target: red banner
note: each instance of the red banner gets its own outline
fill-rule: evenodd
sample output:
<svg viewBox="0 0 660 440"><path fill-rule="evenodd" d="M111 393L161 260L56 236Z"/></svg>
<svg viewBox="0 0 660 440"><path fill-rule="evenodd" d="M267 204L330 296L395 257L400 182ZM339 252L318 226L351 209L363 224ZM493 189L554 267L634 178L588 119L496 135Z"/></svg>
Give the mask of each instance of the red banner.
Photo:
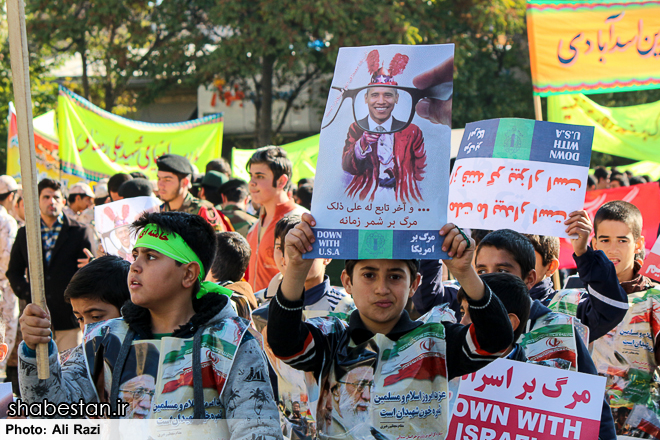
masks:
<svg viewBox="0 0 660 440"><path fill-rule="evenodd" d="M589 214L592 221L598 209L604 204L610 201L619 200L627 201L638 207L641 212L643 219L643 228L642 233L645 238L645 245L647 252L652 248L656 240L660 223L660 186L655 182L645 184L611 189L590 191L586 193L584 208ZM560 264L560 268L577 268L572 257L573 251L571 243L567 240L561 238Z"/></svg>

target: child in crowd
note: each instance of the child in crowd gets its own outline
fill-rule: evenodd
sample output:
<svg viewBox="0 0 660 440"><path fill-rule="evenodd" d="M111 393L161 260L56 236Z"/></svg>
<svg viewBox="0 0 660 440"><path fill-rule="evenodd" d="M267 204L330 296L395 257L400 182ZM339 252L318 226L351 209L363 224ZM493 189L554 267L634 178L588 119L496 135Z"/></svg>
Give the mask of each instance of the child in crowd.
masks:
<svg viewBox="0 0 660 440"><path fill-rule="evenodd" d="M251 311L257 308L257 301L251 286L247 281L243 281L248 267L251 253L250 247L247 241L242 235L237 232L219 232L216 234L217 246L216 253L210 273L207 276L207 280L214 282L229 289L233 292L232 299L239 315L240 316L250 320ZM248 308L244 308L247 304Z"/></svg>
<svg viewBox="0 0 660 440"><path fill-rule="evenodd" d="M595 236L592 241L593 248L602 250L615 267L618 279L626 293L629 308L620 324L606 335L594 342L592 356L599 373L607 376L606 394L617 422L617 434L622 434L625 421L632 411L655 419L657 424L660 404L657 392L658 383L654 379L660 360L659 350L660 318L660 290L654 289L654 283L640 273L644 252L644 238L641 234L643 223L642 216L638 208L630 203L622 201L613 201L605 204L597 211L594 221ZM632 431L625 433L636 437L648 435L643 426L633 424ZM655 413L654 417L645 414Z"/></svg>
<svg viewBox="0 0 660 440"><path fill-rule="evenodd" d="M575 318L561 313L554 312L542 305L540 301L534 300L531 304L531 308L520 345L524 348L527 359L532 362L559 368L590 374L597 374L597 371L586 347L581 323L576 322ZM535 266L536 260L532 244L525 236L512 230L505 229L491 232L481 242L476 252L476 269L479 274L505 272L519 277L528 288L534 286L536 278ZM604 439L615 439L611 415L607 402L603 401L599 438ZM588 241L590 231L581 224L571 223L566 230L570 235L579 234L578 243L574 243L575 250L579 252ZM556 340L553 351L548 356L547 343L550 338ZM567 329L572 333L566 337Z"/></svg>
<svg viewBox="0 0 660 440"><path fill-rule="evenodd" d="M351 296L331 285L329 278L325 273L325 268L330 259L314 259L304 281L305 295L302 314L304 319L319 317L334 316L345 321L356 307ZM294 413L293 400L298 402L299 410L305 417L295 422L289 419L292 424L291 429L304 436L308 434L308 423L312 417L311 411L307 403L308 399L301 398L307 394L305 386L305 374L292 368L275 357L270 348L266 345L266 351L277 376L276 386L280 403L286 411ZM288 215L278 221L275 230L275 261L283 277L289 266L289 256L284 253L285 238L289 231L301 222L300 216ZM253 312L252 317L255 326L263 335L267 334L269 309L269 302ZM266 290L271 291L270 300L276 294L281 276L275 278L270 288L260 292L265 295Z"/></svg>
<svg viewBox="0 0 660 440"><path fill-rule="evenodd" d="M259 342L249 332L249 321L239 318L229 303L227 289L203 280L214 258L216 242L214 229L200 216L177 212L144 213L133 225L138 235L133 252L135 259L130 268L128 283L131 299L122 309L123 317L100 323L88 329L83 343L72 352L64 365L60 365L56 347L49 336L50 322L48 313L31 303L20 318L24 341L19 348L21 395L30 402L40 402L47 398L52 403L84 401L89 402L109 402L113 417L171 419L215 419L218 423L213 438L280 438L277 410L267 380L255 380L248 375L267 376L266 362ZM39 343L47 343L49 348L50 379L38 380L34 348Z"/></svg>
<svg viewBox="0 0 660 440"><path fill-rule="evenodd" d="M86 325L98 322L121 317L120 308L131 298L126 281L129 273L130 263L116 256L107 255L93 260L74 274L64 293L65 300L71 304L73 312L83 331Z"/></svg>
<svg viewBox="0 0 660 440"><path fill-rule="evenodd" d="M447 380L479 369L498 357L513 342L511 326L504 308L488 286L484 284L471 266L474 246L458 228L451 224L445 225L439 233L445 237L443 248L453 260L444 261L460 282L468 298L473 324L469 326L444 322L446 315L435 309L419 321L412 321L403 308L420 283L419 260L347 260L341 280L347 292L353 296L357 309L351 315L348 323L333 317L302 320L305 297L305 281L313 260L303 259L303 254L312 249L314 218L305 213L301 222L286 235L285 252L288 258L287 268L276 296L270 303L268 341L275 355L294 368L307 372L309 394L318 399L318 433L330 436L390 438L413 435L445 437L447 430ZM403 413L425 415L419 417L391 418ZM406 398L411 392L425 396L423 400Z"/></svg>

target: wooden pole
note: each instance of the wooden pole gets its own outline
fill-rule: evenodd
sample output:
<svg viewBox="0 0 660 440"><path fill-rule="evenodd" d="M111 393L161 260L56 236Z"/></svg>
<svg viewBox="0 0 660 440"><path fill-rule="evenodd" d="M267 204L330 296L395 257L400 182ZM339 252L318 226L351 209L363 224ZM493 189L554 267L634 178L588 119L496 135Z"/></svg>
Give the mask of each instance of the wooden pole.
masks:
<svg viewBox="0 0 660 440"><path fill-rule="evenodd" d="M537 121L543 121L541 98L540 96L534 95L534 105L535 117Z"/></svg>
<svg viewBox="0 0 660 440"><path fill-rule="evenodd" d="M43 309L47 310L45 298L40 214L37 189L38 179L34 139L32 106L30 89L29 66L29 57L25 21L25 11L24 0L7 0L7 16L9 32L10 52L15 105L16 110L22 183L24 200L29 267L29 277L31 292L31 301ZM48 344L37 344L37 363L39 379L49 379L48 354Z"/></svg>

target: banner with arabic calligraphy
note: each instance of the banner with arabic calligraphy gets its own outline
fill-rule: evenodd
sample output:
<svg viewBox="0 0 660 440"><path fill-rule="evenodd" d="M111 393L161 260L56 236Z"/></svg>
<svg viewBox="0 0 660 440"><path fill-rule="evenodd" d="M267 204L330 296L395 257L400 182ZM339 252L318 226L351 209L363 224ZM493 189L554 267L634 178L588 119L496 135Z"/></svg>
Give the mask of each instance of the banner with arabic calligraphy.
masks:
<svg viewBox="0 0 660 440"><path fill-rule="evenodd" d="M58 116L60 151L61 162L63 171L92 181L96 181L120 172L142 171L151 179L156 179L156 159L163 154L178 154L187 157L192 163L203 167L211 160L220 157L223 131L223 120L221 115L214 115L191 121L167 124L148 123L130 120L105 111L79 96L60 86L58 102Z"/></svg>
<svg viewBox="0 0 660 440"><path fill-rule="evenodd" d="M467 124L450 180L448 220L462 227L493 230L507 228L523 233L567 237L564 222L572 211L581 209L583 204L594 129L589 127L520 119L493 119Z"/></svg>
<svg viewBox="0 0 660 440"><path fill-rule="evenodd" d="M66 187L84 180L79 177L60 172L59 151L55 109L48 112L33 119L36 163L39 180L48 177L62 182ZM7 159L7 174L15 178L19 184L21 180L20 157L18 143L17 118L13 104L10 102L8 121L9 121Z"/></svg>
<svg viewBox="0 0 660 440"><path fill-rule="evenodd" d="M660 131L657 124L660 119L660 102L624 107L605 107L597 104L582 94L570 95L548 97L548 120L554 122L595 126L594 145L594 151L640 160L660 162Z"/></svg>
<svg viewBox="0 0 660 440"><path fill-rule="evenodd" d="M660 201L660 188L657 182L650 183L618 188L590 191L586 192L583 209L586 210L592 220L600 207L607 202L615 200L622 200L633 204L640 210L643 220L643 226L642 233L645 238L645 245L647 252L654 246L660 223L660 212L657 208ZM577 268L572 256L573 250L571 243L565 239L561 239L560 258L560 268Z"/></svg>
<svg viewBox="0 0 660 440"><path fill-rule="evenodd" d="M602 404L606 378L598 376L505 359L498 359L475 373L463 377L460 382L459 392L455 401L447 439L477 438L500 439L534 438L538 440L576 439L583 440L598 440Z"/></svg>
<svg viewBox="0 0 660 440"><path fill-rule="evenodd" d="M534 95L545 96L570 93L600 93L651 89L660 87L660 72L657 63L660 52L660 1L601 2L562 2L538 0L527 0L527 24Z"/></svg>
<svg viewBox="0 0 660 440"><path fill-rule="evenodd" d="M331 89L323 116L312 209L317 225L313 252L305 253L305 258L380 259L438 259L446 256L441 249L442 237L437 233L445 223L451 137L451 128L447 125L451 119L452 76L454 45L400 45L340 48ZM438 124L422 118L417 112L418 104L432 106Z"/></svg>

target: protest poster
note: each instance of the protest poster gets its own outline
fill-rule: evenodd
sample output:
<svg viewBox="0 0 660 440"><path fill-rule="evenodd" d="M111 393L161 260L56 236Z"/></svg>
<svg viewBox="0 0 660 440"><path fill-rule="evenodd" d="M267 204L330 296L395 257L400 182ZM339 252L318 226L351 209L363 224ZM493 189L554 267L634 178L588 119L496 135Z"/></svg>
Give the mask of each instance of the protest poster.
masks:
<svg viewBox="0 0 660 440"><path fill-rule="evenodd" d="M655 182L642 184L625 187L590 191L586 192L584 205L584 209L589 215L593 222L596 213L601 206L609 201L622 200L633 204L640 210L643 220L643 225L642 234L645 238L645 247L648 252L654 245L660 224L660 213L657 208L660 197L660 186ZM571 243L565 239L561 239L560 258L560 268L577 268L572 256L573 250Z"/></svg>
<svg viewBox="0 0 660 440"><path fill-rule="evenodd" d="M354 259L359 258L436 259L447 256L441 251L442 239L437 232L445 223L451 137L450 128L454 45L419 46L400 45L340 48L332 85L323 117L312 209L316 221L314 249L304 258L331 258ZM420 108L425 115L432 114L431 120L420 117Z"/></svg>
<svg viewBox="0 0 660 440"><path fill-rule="evenodd" d="M658 32L660 25L660 1L656 0L618 2L602 1L562 1L528 0L526 13L533 89L535 95L542 96L583 92L588 93L599 93L653 89L660 87L660 76L657 66L657 58L660 51Z"/></svg>
<svg viewBox="0 0 660 440"><path fill-rule="evenodd" d="M160 208L160 201L154 197L145 196L120 200L94 207L94 212L95 226L98 233L101 238L101 242L107 254L114 255L133 263L132 249L137 238L135 234L130 232L130 226L144 211L153 212L158 212Z"/></svg>
<svg viewBox="0 0 660 440"><path fill-rule="evenodd" d="M606 381L605 377L580 373L561 369L504 359L499 359L474 373L462 377L454 405L447 439L460 440L466 438L479 439L508 440L526 438L540 440L548 439L593 440L598 439L604 389Z"/></svg>
<svg viewBox="0 0 660 440"><path fill-rule="evenodd" d="M491 119L467 124L449 184L448 220L462 227L491 230L508 228L523 233L567 237L564 222L570 213L583 207L594 129L590 127L520 119Z"/></svg>
<svg viewBox="0 0 660 440"><path fill-rule="evenodd" d="M656 281L660 282L660 240L656 239L655 243L652 248L650 252L645 257L643 266L640 273Z"/></svg>

